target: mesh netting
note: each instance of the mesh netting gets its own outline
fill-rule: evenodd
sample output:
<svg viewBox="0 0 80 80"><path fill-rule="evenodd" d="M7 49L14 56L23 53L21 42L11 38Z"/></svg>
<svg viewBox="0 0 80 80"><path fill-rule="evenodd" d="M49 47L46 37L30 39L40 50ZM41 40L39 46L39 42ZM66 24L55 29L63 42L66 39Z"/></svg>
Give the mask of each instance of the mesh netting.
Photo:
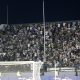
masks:
<svg viewBox="0 0 80 80"><path fill-rule="evenodd" d="M16 65L0 65L0 79L3 80L29 80L27 79L32 80L33 75L32 64L20 64Z"/></svg>

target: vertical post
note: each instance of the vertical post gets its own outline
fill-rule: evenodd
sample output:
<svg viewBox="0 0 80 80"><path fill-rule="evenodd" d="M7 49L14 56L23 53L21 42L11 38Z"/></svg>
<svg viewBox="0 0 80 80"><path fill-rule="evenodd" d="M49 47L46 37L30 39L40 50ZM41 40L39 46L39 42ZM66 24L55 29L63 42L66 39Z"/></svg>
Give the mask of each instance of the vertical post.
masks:
<svg viewBox="0 0 80 80"><path fill-rule="evenodd" d="M34 70L35 66L35 63L33 61L32 65L33 63L33 73L32 77L33 75L33 80L35 80L35 68Z"/></svg>
<svg viewBox="0 0 80 80"><path fill-rule="evenodd" d="M8 24L8 4L7 6L7 26Z"/></svg>
<svg viewBox="0 0 80 80"><path fill-rule="evenodd" d="M56 62L55 64L55 80L56 80Z"/></svg>
<svg viewBox="0 0 80 80"><path fill-rule="evenodd" d="M44 33L44 63L46 61L46 57L45 50L45 17L44 6L44 0L43 1L43 21Z"/></svg>

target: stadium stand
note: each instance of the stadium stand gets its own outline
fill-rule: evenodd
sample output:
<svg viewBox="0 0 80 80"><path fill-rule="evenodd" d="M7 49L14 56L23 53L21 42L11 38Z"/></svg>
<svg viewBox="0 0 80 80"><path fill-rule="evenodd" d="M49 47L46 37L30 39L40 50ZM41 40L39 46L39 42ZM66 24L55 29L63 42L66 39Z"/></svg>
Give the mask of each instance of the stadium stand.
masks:
<svg viewBox="0 0 80 80"><path fill-rule="evenodd" d="M4 24L2 29L0 29L0 61L33 61L31 60L36 61L40 60L43 61L44 55L44 27L42 23L34 23L30 24L12 24L8 25ZM48 66L49 67L53 67L56 61L57 67L69 67L80 66L80 21L67 21L65 22L47 22L45 28L46 29L45 34L46 38L45 36L46 54L46 59Z"/></svg>

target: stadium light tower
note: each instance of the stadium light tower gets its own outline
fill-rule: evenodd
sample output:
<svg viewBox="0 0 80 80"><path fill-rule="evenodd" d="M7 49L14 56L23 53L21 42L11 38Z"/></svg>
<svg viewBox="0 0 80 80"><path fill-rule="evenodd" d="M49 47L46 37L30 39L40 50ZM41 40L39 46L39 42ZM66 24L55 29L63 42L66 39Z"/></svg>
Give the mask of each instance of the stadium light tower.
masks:
<svg viewBox="0 0 80 80"><path fill-rule="evenodd" d="M44 0L43 1L43 21L44 33L44 62L46 61L46 57L45 48L46 50L45 41L45 25L46 27L45 22L45 13L44 4ZM57 80L58 72L57 74L56 67L56 61L55 64L55 80Z"/></svg>
<svg viewBox="0 0 80 80"><path fill-rule="evenodd" d="M43 21L44 33L44 63L46 61L46 57L45 48L45 15L44 4L44 0L43 1Z"/></svg>

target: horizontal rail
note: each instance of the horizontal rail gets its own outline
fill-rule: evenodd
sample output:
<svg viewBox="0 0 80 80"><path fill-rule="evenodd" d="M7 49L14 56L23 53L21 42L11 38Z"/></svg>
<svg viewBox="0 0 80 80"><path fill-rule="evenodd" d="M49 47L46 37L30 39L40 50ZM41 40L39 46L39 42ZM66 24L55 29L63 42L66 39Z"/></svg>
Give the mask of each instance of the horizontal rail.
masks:
<svg viewBox="0 0 80 80"><path fill-rule="evenodd" d="M2 61L1 60L0 65L15 65L28 64L38 63L40 62L28 61Z"/></svg>

